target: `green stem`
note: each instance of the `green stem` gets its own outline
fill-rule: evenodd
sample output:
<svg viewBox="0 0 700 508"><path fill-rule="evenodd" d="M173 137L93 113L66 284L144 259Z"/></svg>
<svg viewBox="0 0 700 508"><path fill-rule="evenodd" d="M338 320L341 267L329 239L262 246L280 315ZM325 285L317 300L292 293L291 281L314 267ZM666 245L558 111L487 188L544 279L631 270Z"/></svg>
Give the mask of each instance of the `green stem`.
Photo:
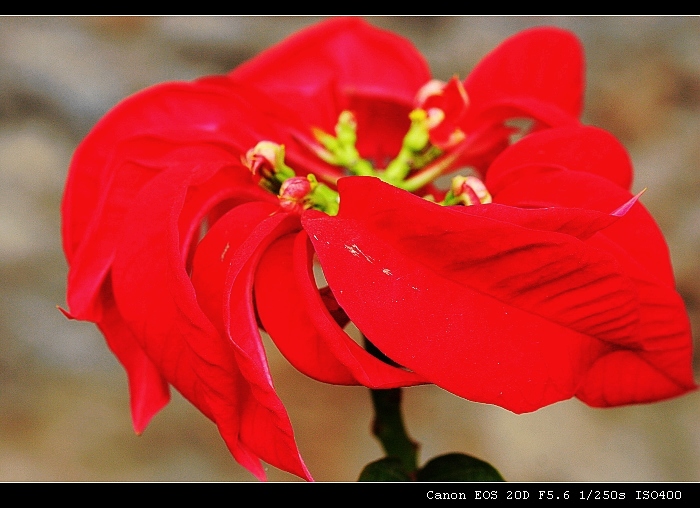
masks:
<svg viewBox="0 0 700 508"><path fill-rule="evenodd" d="M417 470L419 444L411 439L406 431L401 410L402 392L401 387L392 389L370 389L375 415L372 427L373 434L380 442L387 456L400 459L404 469L407 473L412 474ZM386 358L369 340L365 339L365 348L372 354L380 359Z"/></svg>
<svg viewBox="0 0 700 508"><path fill-rule="evenodd" d="M380 390L372 389L371 393L375 416L372 427L373 434L380 442L387 456L399 458L406 472L414 473L417 469L418 444L409 437L404 427L401 410L402 391L400 387L394 389Z"/></svg>

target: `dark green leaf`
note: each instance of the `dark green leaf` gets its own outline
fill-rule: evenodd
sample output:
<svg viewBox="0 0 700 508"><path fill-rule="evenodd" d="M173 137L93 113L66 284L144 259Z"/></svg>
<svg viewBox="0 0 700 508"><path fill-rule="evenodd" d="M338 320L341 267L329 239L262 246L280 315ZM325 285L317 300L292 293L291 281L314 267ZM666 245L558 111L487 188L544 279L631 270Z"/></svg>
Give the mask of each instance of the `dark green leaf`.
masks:
<svg viewBox="0 0 700 508"><path fill-rule="evenodd" d="M369 464L364 468L358 480L361 482L404 482L411 481L410 477L403 468L401 459L393 457L386 457Z"/></svg>
<svg viewBox="0 0 700 508"><path fill-rule="evenodd" d="M421 469L417 473L417 481L505 481L498 471L488 463L468 455L456 453L451 453L434 458L431 460Z"/></svg>

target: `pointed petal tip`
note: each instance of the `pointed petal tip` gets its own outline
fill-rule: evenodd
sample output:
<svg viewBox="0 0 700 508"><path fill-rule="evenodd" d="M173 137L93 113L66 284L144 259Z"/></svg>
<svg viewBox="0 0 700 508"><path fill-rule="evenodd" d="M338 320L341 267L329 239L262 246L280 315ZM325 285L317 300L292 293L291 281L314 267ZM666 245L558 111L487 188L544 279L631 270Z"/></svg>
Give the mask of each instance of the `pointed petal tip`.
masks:
<svg viewBox="0 0 700 508"><path fill-rule="evenodd" d="M130 404L132 424L135 434L141 436L155 415L169 403L170 399L170 393L167 384L163 389L157 390L150 390L146 393L131 393L131 404Z"/></svg>
<svg viewBox="0 0 700 508"><path fill-rule="evenodd" d="M67 319L71 320L75 320L77 318L71 314L68 310L63 309L60 305L56 305L56 309L60 311Z"/></svg>
<svg viewBox="0 0 700 508"><path fill-rule="evenodd" d="M142 417L139 415L134 415L132 412L132 425L134 432L137 436L141 436L150 422L151 417L147 418Z"/></svg>
<svg viewBox="0 0 700 508"><path fill-rule="evenodd" d="M645 187L644 189L634 196L628 201L618 208L611 213L612 216L621 217L627 214L627 213L631 208L640 198L647 190Z"/></svg>

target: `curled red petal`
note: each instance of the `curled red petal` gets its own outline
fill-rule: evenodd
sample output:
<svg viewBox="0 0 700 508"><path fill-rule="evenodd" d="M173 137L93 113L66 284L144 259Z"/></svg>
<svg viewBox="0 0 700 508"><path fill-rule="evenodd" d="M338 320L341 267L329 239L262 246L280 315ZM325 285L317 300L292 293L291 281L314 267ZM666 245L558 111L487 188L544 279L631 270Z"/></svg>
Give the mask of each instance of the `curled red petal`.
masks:
<svg viewBox="0 0 700 508"><path fill-rule="evenodd" d="M242 105L246 102L232 85L228 91L216 89L196 83L167 83L149 88L121 102L98 122L76 150L72 160L62 204L64 250L69 261L83 238L104 193L108 192L113 175L127 159L139 163L140 157L129 152L122 154L124 141L139 137L176 141L178 146L217 140L237 140L245 144L249 137L252 144L258 142L253 133L238 126L237 121ZM160 147L146 142L140 144L139 149L152 153Z"/></svg>
<svg viewBox="0 0 700 508"><path fill-rule="evenodd" d="M130 227L124 229L112 272L116 303L127 324L144 350L166 379L199 409L216 423L227 445L238 462L262 479L266 476L259 460L263 457L279 467L295 472L299 471L300 461L296 453L296 462L288 457L267 457L268 445L252 439L246 429L268 414L260 411L260 401L255 396L256 390L242 373L236 350L228 339L221 335L199 306L184 264L190 247L185 240L193 229L191 223L197 221L207 213L202 208L206 195L216 195L220 186L212 177L219 172L216 168L181 166L172 168L156 177L143 188L124 219ZM280 446L287 446L290 437L286 429L267 428L267 439ZM283 421L287 418L283 408L279 405L273 409Z"/></svg>
<svg viewBox="0 0 700 508"><path fill-rule="evenodd" d="M486 183L492 194L497 194L501 188L520 178L519 172L527 172L529 166L560 166L570 170L590 173L602 176L627 190L631 188L633 172L631 160L624 147L613 135L599 128L588 126L576 126L548 129L528 135L501 153L493 162L488 170Z"/></svg>
<svg viewBox="0 0 700 508"><path fill-rule="evenodd" d="M242 411L240 439L250 444L251 448L265 461L308 480L312 478L299 454L289 419L282 403L274 389L257 323L252 294L256 269L263 252L275 239L299 228L298 215L279 213L265 219L233 254L223 289L223 322L224 332L232 345L240 372L248 384L251 392Z"/></svg>
<svg viewBox="0 0 700 508"><path fill-rule="evenodd" d="M640 307L638 332L633 342L622 348L614 348L595 362L576 394L578 398L593 406L603 407L635 403L650 402L680 395L695 389L692 366L692 340L689 322L682 299L674 289L662 283L638 263L633 256L611 239L606 229L586 242L614 255L622 270L634 283Z"/></svg>
<svg viewBox="0 0 700 508"><path fill-rule="evenodd" d="M373 179L348 178L340 181L341 209L336 219L309 213L303 220L337 300L359 327L386 355L448 390L472 400L494 403L520 413L575 395L595 361L614 350L640 351L640 343L666 348L673 346L654 329L640 334L639 288L612 254L569 235L523 227L514 223L441 208ZM666 372L667 378L675 378L676 372Z"/></svg>
<svg viewBox="0 0 700 508"><path fill-rule="evenodd" d="M356 384L354 377L324 346L317 336L317 332L304 303L300 301L300 297L293 266L293 254L294 234L279 240L270 247L261 260L256 273L255 288L256 307L263 326L287 360L296 368L306 375L320 381L344 385Z"/></svg>
<svg viewBox="0 0 700 508"><path fill-rule="evenodd" d="M216 327L223 332L224 328L223 321L224 285L231 262L232 257L260 223L265 219L280 211L279 205L265 202L249 202L236 207L224 214L208 232L197 247L192 266L192 282L197 294L198 304Z"/></svg>
<svg viewBox="0 0 700 508"><path fill-rule="evenodd" d="M225 166L231 156L212 146L174 148L171 143L160 143L153 139L145 140L139 138L132 142L124 153L137 154L142 162L136 163L128 160L114 173L106 191L103 195L90 225L71 262L68 281L68 300L72 317L95 321L105 336L109 346L125 368L129 377L131 397L132 415L135 431L142 432L151 418L168 400L168 390L165 382L123 321L118 308L114 305L111 281L109 273L118 247L122 241L121 231L124 227L124 216L144 185L175 159L179 161L217 159ZM258 195L258 190L249 184L245 170L238 170L217 173L214 180L218 190L207 199L222 200L226 198L248 199ZM190 238L195 231L189 231Z"/></svg>
<svg viewBox="0 0 700 508"><path fill-rule="evenodd" d="M72 161L62 205L64 250L70 266L67 293L71 316L96 322L105 335L108 344L127 371L131 395L132 416L135 430L141 432L151 418L168 400L168 386L161 373L124 320L120 309L114 302L110 271L117 250L123 239L122 230L132 226L124 218L144 187L154 178L175 164L199 164L213 162L217 168L241 165L231 146L246 142L247 136L255 136L251 129L240 127L242 117L250 111L251 94L237 94L237 89L215 90L206 85L189 83L171 83L150 88L122 102L103 118L77 149ZM221 188L215 199L225 199L224 193L238 193L237 199L259 197L263 192L248 182L247 172L241 168L219 177ZM252 127L270 130L265 122L250 114ZM182 237L192 237L196 231L189 230Z"/></svg>
<svg viewBox="0 0 700 508"><path fill-rule="evenodd" d="M487 120L504 119L510 116L528 116L548 125L574 124L581 113L584 87L584 66L582 46L574 34L558 28L544 27L522 31L503 42L480 62L465 80L464 85L470 99L469 126Z"/></svg>
<svg viewBox="0 0 700 508"><path fill-rule="evenodd" d="M222 336L229 340L241 374L250 387L251 393L241 398L239 412L242 416L239 439L248 444L260 458L276 466L305 478L312 479L300 458L294 440L291 425L281 402L275 393L258 329L252 298L253 275L260 257L268 245L278 236L299 228L298 217L279 212L279 207L267 203L251 202L237 207L221 217L200 243L193 264L192 282L196 291L198 303Z"/></svg>
<svg viewBox="0 0 700 508"><path fill-rule="evenodd" d="M112 262L119 242L118 232L123 226L124 215L143 186L174 162L197 164L207 161L215 161L220 166L240 164L232 154L218 147L209 145L175 148L172 143L160 143L155 139L139 139L131 141L132 148L130 152L138 154L116 166L92 214L93 220L85 231L70 263L67 299L72 312L80 319L98 320L100 315L99 289ZM247 189L250 195L263 196L262 192L250 180L248 172L244 168L232 169L223 189Z"/></svg>
<svg viewBox="0 0 700 508"><path fill-rule="evenodd" d="M140 189L154 176L173 164L217 162L221 164L240 165L238 154L269 135L285 139L275 128L276 123L262 117L259 110L269 111L269 100L261 99L259 92L229 83L227 88L209 85L205 83L170 83L150 88L122 102L101 120L76 150L71 165L62 204L62 221L64 249L70 266L68 289L68 301L72 314L81 319L99 320L99 304L95 298L114 255L116 245L114 231L119 229L125 212Z"/></svg>
<svg viewBox="0 0 700 508"><path fill-rule="evenodd" d="M610 213L632 198L629 192L605 178L594 174L570 170L563 167L541 164L520 167L518 179L513 179L507 186L501 185L493 197L495 202L520 207L565 207L594 210ZM614 223L600 233L618 245L650 274L654 275L659 281L671 288L675 287L675 283L667 246L660 229L646 209L639 203L627 210L623 222Z"/></svg>
<svg viewBox="0 0 700 508"><path fill-rule="evenodd" d="M286 358L303 373L318 380L338 384L360 384L373 388L389 388L419 384L425 381L415 374L384 363L373 356L355 342L341 329L327 308L316 285L312 271L313 252L306 233L300 232L296 237L291 235L280 239L269 248L258 267L255 285L255 294L259 316L264 327Z"/></svg>
<svg viewBox="0 0 700 508"><path fill-rule="evenodd" d="M631 182L632 169L629 157L620 143L611 135L603 130L591 127L553 129L532 134L504 151L493 163L487 172L486 183L496 202L521 207L569 207L596 210L609 213L631 199L631 195L627 190ZM601 233L617 243L650 272L654 274L671 287L675 286L667 248L662 234L655 222L642 205L636 205L626 211L624 225L615 224Z"/></svg>
<svg viewBox="0 0 700 508"><path fill-rule="evenodd" d="M289 110L261 91L227 79L214 79L208 78L189 83L183 82L164 83L144 90L121 102L101 119L77 148L72 160L62 204L64 249L69 260L82 238L103 193L107 192L113 175L126 162L150 164L174 149L201 148L205 145L217 145L231 152L242 153L262 139L271 139L281 144L291 140L286 127L299 122Z"/></svg>
<svg viewBox="0 0 700 508"><path fill-rule="evenodd" d="M577 397L594 406L607 406L656 400L681 394L695 388L692 370L692 342L689 324L682 300L675 290L675 284L667 247L662 234L652 217L641 204L622 207L623 217L586 239L586 243L613 256L623 272L633 283L640 307L638 332L624 350L612 350L596 361L577 393ZM631 196L626 190L610 180L592 172L579 171L559 165L547 165L544 161L539 164L523 165L507 179L501 181L500 190L494 194L494 201L519 206L552 206L585 208L591 210L613 210Z"/></svg>

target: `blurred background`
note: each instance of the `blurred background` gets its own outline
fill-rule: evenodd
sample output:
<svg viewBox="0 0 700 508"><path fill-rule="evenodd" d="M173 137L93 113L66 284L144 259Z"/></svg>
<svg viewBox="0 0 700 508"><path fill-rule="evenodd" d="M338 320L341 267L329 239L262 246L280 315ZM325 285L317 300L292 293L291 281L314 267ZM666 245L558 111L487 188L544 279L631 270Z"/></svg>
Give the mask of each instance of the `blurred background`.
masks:
<svg viewBox="0 0 700 508"><path fill-rule="evenodd" d="M71 153L95 122L119 100L151 84L225 72L287 35L319 19L301 17L135 17L1 17L0 32L0 481L251 481L255 479L232 459L214 425L177 394L141 437L132 433L125 375L93 324L65 320L55 306L65 304L66 266L60 244L60 201ZM403 17L369 18L370 22L408 37L428 59L435 76L444 80L456 73L463 79L480 58L510 34L535 25L553 25L575 31L586 49L588 78L584 122L608 129L626 145L636 166L635 191L648 188L641 200L659 223L668 241L678 285L690 315L697 350L700 333L700 17L545 17ZM423 461L447 452L467 452L492 463L511 481L700 481L700 393L657 404L598 410L572 399L520 417L498 408L465 401L430 385L405 390L406 424L420 444ZM383 455L370 433L371 404L365 388L326 386L299 375L272 347L268 349L275 383L290 413L302 455L317 481L354 481L365 464ZM285 481L297 479L270 466L269 479Z"/></svg>

